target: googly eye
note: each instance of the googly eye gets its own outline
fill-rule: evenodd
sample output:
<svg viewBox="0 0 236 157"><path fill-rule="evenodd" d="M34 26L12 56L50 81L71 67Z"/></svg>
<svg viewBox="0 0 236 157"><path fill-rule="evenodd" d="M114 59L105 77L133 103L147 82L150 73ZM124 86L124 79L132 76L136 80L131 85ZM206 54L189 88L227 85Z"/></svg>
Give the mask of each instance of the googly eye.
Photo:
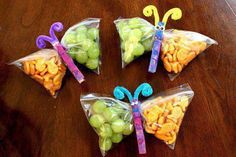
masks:
<svg viewBox="0 0 236 157"><path fill-rule="evenodd" d="M164 31L165 27L164 29L164 26L158 26L158 29L162 31Z"/></svg>

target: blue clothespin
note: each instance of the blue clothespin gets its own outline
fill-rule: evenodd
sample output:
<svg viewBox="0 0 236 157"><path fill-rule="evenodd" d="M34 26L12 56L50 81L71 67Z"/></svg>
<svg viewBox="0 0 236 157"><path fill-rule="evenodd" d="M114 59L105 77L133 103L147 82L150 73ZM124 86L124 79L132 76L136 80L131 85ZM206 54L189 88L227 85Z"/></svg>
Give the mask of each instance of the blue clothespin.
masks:
<svg viewBox="0 0 236 157"><path fill-rule="evenodd" d="M135 127L137 140L138 144L139 154L146 154L146 147L144 133L143 134L142 120L140 112L140 103L138 99L139 95L141 94L146 97L152 95L153 91L153 90L150 84L146 83L142 83L142 84L138 86L138 87L135 91L133 97L129 90L126 89L126 88L119 86L116 87L113 92L115 98L121 100L125 98L125 94L127 96L131 104L133 117L134 125Z"/></svg>
<svg viewBox="0 0 236 157"><path fill-rule="evenodd" d="M155 73L156 72L159 58L161 46L163 38L163 32L167 23L169 17L174 20L178 20L182 17L182 13L181 9L177 8L173 8L167 11L164 16L161 22L158 11L158 9L153 5L147 5L143 10L143 14L147 17L154 15L154 23L156 28L157 26L157 31L156 31L153 44L152 53L150 60L149 67L148 71L151 73Z"/></svg>

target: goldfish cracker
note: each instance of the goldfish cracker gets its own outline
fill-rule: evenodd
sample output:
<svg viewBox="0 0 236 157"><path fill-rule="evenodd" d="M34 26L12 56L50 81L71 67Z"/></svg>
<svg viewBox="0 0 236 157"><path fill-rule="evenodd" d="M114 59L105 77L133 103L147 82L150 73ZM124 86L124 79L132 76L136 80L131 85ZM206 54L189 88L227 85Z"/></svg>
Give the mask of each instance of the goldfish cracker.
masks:
<svg viewBox="0 0 236 157"><path fill-rule="evenodd" d="M162 115L158 120L158 124L162 125L164 123L165 119Z"/></svg>
<svg viewBox="0 0 236 157"><path fill-rule="evenodd" d="M51 61L47 63L48 68L48 72L51 74L55 74L53 75L57 74L58 70L58 66L53 62L52 63Z"/></svg>
<svg viewBox="0 0 236 157"><path fill-rule="evenodd" d="M170 111L173 110L172 102L168 101L170 102L167 102L166 109Z"/></svg>
<svg viewBox="0 0 236 157"><path fill-rule="evenodd" d="M43 76L48 72L48 69L46 67L41 73L40 71L40 75Z"/></svg>
<svg viewBox="0 0 236 157"><path fill-rule="evenodd" d="M165 63L164 61L164 66L167 71L170 72L172 71L172 68L170 63L166 61Z"/></svg>
<svg viewBox="0 0 236 157"><path fill-rule="evenodd" d="M60 84L61 83L62 75L61 74L57 74L53 79L53 83L56 85Z"/></svg>
<svg viewBox="0 0 236 157"><path fill-rule="evenodd" d="M177 123L177 119L175 117L168 115L166 121L166 123Z"/></svg>
<svg viewBox="0 0 236 157"><path fill-rule="evenodd" d="M46 67L45 60L43 59L38 59L37 61L36 59L36 63L35 66L36 70L40 72L44 71L44 70Z"/></svg>
<svg viewBox="0 0 236 157"><path fill-rule="evenodd" d="M165 140L168 141L165 143L169 144L173 144L176 140L176 135L175 133L172 137L173 138L169 140Z"/></svg>
<svg viewBox="0 0 236 157"><path fill-rule="evenodd" d="M165 94L165 92L162 93L157 96L160 98L150 98L152 99L146 101L141 104L141 111L144 121L144 127L146 131L147 132L155 135L155 137L163 141L172 148L173 148L176 141L177 136L184 116L187 108L193 96L193 92L189 86L184 84L182 88L187 91L182 91L178 92L179 89L168 90ZM166 96L162 96L165 95L166 94Z"/></svg>
<svg viewBox="0 0 236 157"><path fill-rule="evenodd" d="M30 72L30 63L28 62L23 62L23 68L24 72L28 75Z"/></svg>
<svg viewBox="0 0 236 157"><path fill-rule="evenodd" d="M153 129L149 126L147 125L144 125L146 132L151 134L155 134L155 130L151 130Z"/></svg>
<svg viewBox="0 0 236 157"><path fill-rule="evenodd" d="M179 118L180 117L182 113L182 109L179 107L177 106L172 108L174 109L171 111L171 115L176 118Z"/></svg>
<svg viewBox="0 0 236 157"><path fill-rule="evenodd" d="M172 139L171 137L163 134L158 134L156 131L155 136L159 139L160 139L164 141L168 141Z"/></svg>
<svg viewBox="0 0 236 157"><path fill-rule="evenodd" d="M43 84L44 78L42 76L38 75L33 75L32 78L39 82L41 84Z"/></svg>
<svg viewBox="0 0 236 157"><path fill-rule="evenodd" d="M176 128L176 124L172 123L163 123L165 124L161 125L161 127L159 131L156 132L159 134L165 134L175 129Z"/></svg>
<svg viewBox="0 0 236 157"><path fill-rule="evenodd" d="M157 117L158 119L158 114L153 112L150 112L146 117L149 123L150 122L156 121Z"/></svg>
<svg viewBox="0 0 236 157"><path fill-rule="evenodd" d="M33 63L36 63L32 61L29 63L30 69L30 75L34 75L35 73L35 64Z"/></svg>
<svg viewBox="0 0 236 157"><path fill-rule="evenodd" d="M180 63L177 63L177 69L180 73L182 71L183 67L184 66Z"/></svg>
<svg viewBox="0 0 236 157"><path fill-rule="evenodd" d="M152 130L156 131L158 128L157 124L154 123L153 122L151 126Z"/></svg>
<svg viewBox="0 0 236 157"><path fill-rule="evenodd" d="M44 49L30 55L11 63L16 65L25 72L25 73L45 87L50 93L52 96L56 96L57 91L61 88L62 81L66 71L66 67L65 66L62 62L60 58L55 50L45 49Z"/></svg>
<svg viewBox="0 0 236 157"><path fill-rule="evenodd" d="M195 32L184 31L176 30L167 30L165 31L164 31L162 44L161 51L161 59L163 62L164 67L168 72L176 74L181 72L185 66L193 60L196 56L202 52L212 44L217 44L217 42L210 38Z"/></svg>
<svg viewBox="0 0 236 157"><path fill-rule="evenodd" d="M53 88L53 84L52 80L46 80L48 81L44 81L44 87L49 90L51 90Z"/></svg>

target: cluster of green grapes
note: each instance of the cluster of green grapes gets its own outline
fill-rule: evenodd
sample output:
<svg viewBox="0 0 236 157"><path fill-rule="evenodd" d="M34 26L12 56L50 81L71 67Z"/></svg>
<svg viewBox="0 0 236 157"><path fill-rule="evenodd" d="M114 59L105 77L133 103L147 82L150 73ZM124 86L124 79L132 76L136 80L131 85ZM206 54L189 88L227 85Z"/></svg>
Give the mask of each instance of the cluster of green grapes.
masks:
<svg viewBox="0 0 236 157"><path fill-rule="evenodd" d="M96 28L90 28L83 25L76 28L76 29L69 32L65 35L65 40L64 38L65 45L68 49L69 48L68 52L70 56L78 62L78 63L83 64L88 68L92 70L94 70L98 68L99 64L99 60L100 50L98 41L99 37L99 30Z"/></svg>
<svg viewBox="0 0 236 157"><path fill-rule="evenodd" d="M91 111L91 115L89 118L89 122L91 126L95 129L99 136L99 145L101 152L105 152L111 149L112 145L112 143L118 143L122 141L123 137L123 135L130 135L133 131L133 127L132 118L130 110L128 110L121 106L122 105L117 103L111 102L109 102L101 100L98 100L92 104Z"/></svg>
<svg viewBox="0 0 236 157"><path fill-rule="evenodd" d="M130 63L132 61L137 57L142 55L145 51L151 51L152 49L153 41L153 37L155 33L155 27L146 21L140 18L133 18L129 19L122 19L117 21L119 22L116 22L117 29L118 29L121 40L121 46L123 54L122 57L122 61L126 64Z"/></svg>

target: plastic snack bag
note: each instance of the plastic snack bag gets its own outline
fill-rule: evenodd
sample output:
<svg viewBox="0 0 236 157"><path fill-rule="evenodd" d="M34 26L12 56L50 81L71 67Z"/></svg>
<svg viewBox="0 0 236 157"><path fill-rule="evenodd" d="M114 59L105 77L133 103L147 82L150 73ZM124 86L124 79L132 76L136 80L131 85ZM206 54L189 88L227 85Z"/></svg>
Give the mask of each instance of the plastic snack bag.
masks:
<svg viewBox="0 0 236 157"><path fill-rule="evenodd" d="M211 45L213 44L217 44L218 43L214 40L210 38L199 33L188 31L179 30L175 30L171 29L173 30L168 30L164 31L162 44L161 53L161 59L163 62L165 69L172 74L177 74L181 72L184 67L188 65L195 57L201 53ZM177 76L175 75L169 75L172 76Z"/></svg>
<svg viewBox="0 0 236 157"><path fill-rule="evenodd" d="M99 94L89 94L87 95L82 95L80 99L83 109L90 124L98 135L99 137L99 145L102 155L105 156L108 151L112 148L113 144L116 144L121 142L124 137L130 135L133 131L133 125L131 109L129 105L129 104L120 101L112 98L111 97L103 96Z"/></svg>
<svg viewBox="0 0 236 157"><path fill-rule="evenodd" d="M38 48L43 49L46 47L46 42L49 42L57 52L60 57L65 65L67 66L69 70L73 75L76 80L80 83L84 82L84 76L77 67L74 63L72 58L68 55L66 50L63 46L59 41L56 35L55 36L55 32L61 32L63 29L63 24L60 22L56 22L52 24L49 31L49 36L43 35L39 35L37 39L36 40L36 44Z"/></svg>
<svg viewBox="0 0 236 157"><path fill-rule="evenodd" d="M119 33L120 38L122 62L122 68L123 68L128 64L138 57L144 54L144 53L152 50L153 40L153 38L155 34L155 30L156 28L151 24L145 20L141 18L135 17L136 18L118 19L114 21L114 22Z"/></svg>
<svg viewBox="0 0 236 157"><path fill-rule="evenodd" d="M43 49L34 53L15 61L9 64L11 64L16 66L20 69L26 74L28 75L46 88L54 98L57 96L57 92L61 87L63 78L66 72L66 68L64 64L62 62L56 51L51 49Z"/></svg>
<svg viewBox="0 0 236 157"><path fill-rule="evenodd" d="M67 49L70 56L79 63L99 74L100 72L101 58L100 60L101 54L99 36L99 27L100 19L96 18L88 18L77 24L69 28L66 32L61 41L62 45Z"/></svg>
<svg viewBox="0 0 236 157"><path fill-rule="evenodd" d="M182 11L178 8L174 8L169 10L164 16L162 22L160 20L157 8L152 5L146 6L143 11L143 14L148 17L153 14L155 19L155 25L157 28L155 35L154 42L152 50L152 54L149 66L149 72L154 73L156 72L158 61L159 59L159 55L161 55L161 59L163 62L165 69L169 72L175 75L169 75L172 81L177 75L176 74L180 73L185 66L199 54L211 45L217 43L216 41L210 38L199 33L188 31L170 29L172 30L165 30L166 25L169 17L170 17L174 20L179 20L182 16Z"/></svg>
<svg viewBox="0 0 236 157"><path fill-rule="evenodd" d="M141 113L143 117L144 121L144 127L147 133L153 134L157 138L163 141L172 149L174 149L178 133L183 119L189 105L194 95L194 93L191 88L188 84L185 84L178 87L170 89L166 91L162 92L151 98L145 101L141 104Z"/></svg>

